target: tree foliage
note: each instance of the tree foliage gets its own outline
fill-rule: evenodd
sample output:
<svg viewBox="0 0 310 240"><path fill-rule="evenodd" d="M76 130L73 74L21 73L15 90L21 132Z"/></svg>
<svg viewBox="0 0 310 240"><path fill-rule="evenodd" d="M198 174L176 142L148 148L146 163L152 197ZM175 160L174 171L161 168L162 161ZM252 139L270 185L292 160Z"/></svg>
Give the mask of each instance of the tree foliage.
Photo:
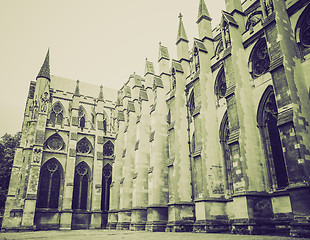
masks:
<svg viewBox="0 0 310 240"><path fill-rule="evenodd" d="M0 142L0 213L3 213L5 205L6 196L8 192L9 183L10 179L11 171L14 158L15 151L16 149L19 145L21 136L21 132L17 132L15 135L7 134L7 133L1 137Z"/></svg>

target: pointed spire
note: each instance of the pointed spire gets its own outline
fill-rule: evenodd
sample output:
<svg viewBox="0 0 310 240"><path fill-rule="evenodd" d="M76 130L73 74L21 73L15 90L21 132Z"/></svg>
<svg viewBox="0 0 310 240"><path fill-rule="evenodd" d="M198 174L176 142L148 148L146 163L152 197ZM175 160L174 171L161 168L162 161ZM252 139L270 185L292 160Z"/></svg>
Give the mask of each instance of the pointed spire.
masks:
<svg viewBox="0 0 310 240"><path fill-rule="evenodd" d="M99 97L98 95L98 100L103 101L104 101L103 96L103 87L101 84L100 88Z"/></svg>
<svg viewBox="0 0 310 240"><path fill-rule="evenodd" d="M48 49L44 62L41 68L39 73L38 74L36 79L41 78L39 77L44 78L45 78L49 80L50 80L50 73L49 58L49 49Z"/></svg>
<svg viewBox="0 0 310 240"><path fill-rule="evenodd" d="M212 20L210 16L204 0L200 0L198 12L197 24L198 23L204 18L211 21Z"/></svg>
<svg viewBox="0 0 310 240"><path fill-rule="evenodd" d="M80 96L79 82L81 81L77 80L76 82L76 86L75 91L73 96Z"/></svg>
<svg viewBox="0 0 310 240"><path fill-rule="evenodd" d="M158 61L159 61L163 58L167 60L171 60L170 59L168 51L168 48L162 45L160 41L159 43L159 52Z"/></svg>
<svg viewBox="0 0 310 240"><path fill-rule="evenodd" d="M145 70L145 74L143 75L149 74L147 73L154 74L155 74L154 69L153 63L149 61L148 60L146 57Z"/></svg>
<svg viewBox="0 0 310 240"><path fill-rule="evenodd" d="M182 19L183 16L180 12L179 17L179 24L178 31L177 40L176 44L178 44L179 41L183 40L187 42L188 42L187 36L185 30Z"/></svg>

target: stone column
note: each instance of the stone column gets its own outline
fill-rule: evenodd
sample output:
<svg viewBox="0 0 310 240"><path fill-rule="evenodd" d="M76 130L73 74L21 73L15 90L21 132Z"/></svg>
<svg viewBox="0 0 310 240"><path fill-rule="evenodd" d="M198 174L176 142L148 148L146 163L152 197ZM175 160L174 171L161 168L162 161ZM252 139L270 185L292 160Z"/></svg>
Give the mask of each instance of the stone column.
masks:
<svg viewBox="0 0 310 240"><path fill-rule="evenodd" d="M110 229L116 229L117 224L118 220L118 213L120 209L119 207L120 199L120 181L122 177L122 166L123 168L122 156L124 148L124 139L125 121L124 114L122 110L122 102L119 98L116 105L116 117L118 124L117 136L115 142L115 158L112 170L112 182L110 190L110 208L108 217L108 221L107 228Z"/></svg>
<svg viewBox="0 0 310 240"><path fill-rule="evenodd" d="M139 94L140 96L141 111L137 118L136 140L135 151L135 172L133 178L133 197L131 220L131 230L145 230L145 226L147 219L148 192L148 173L150 153L149 152L150 148L149 147L150 123L150 104L148 100L147 92L141 89Z"/></svg>
<svg viewBox="0 0 310 240"><path fill-rule="evenodd" d="M192 196L190 162L188 142L188 135L187 128L188 128L185 89L186 80L182 65L179 61L173 60L172 63L172 72L174 72L176 81L175 88L172 89L171 95L169 100L170 104L171 121L169 129L170 135L170 144L169 149L174 151L169 151L168 177L169 179L169 198L168 209L169 213L166 231L192 231L193 223L194 221Z"/></svg>
<svg viewBox="0 0 310 240"><path fill-rule="evenodd" d="M72 198L73 194L74 178L76 159L76 150L77 140L78 124L79 124L78 120L79 100L80 96L77 94L73 96L71 115L71 123L69 137L68 148L67 159L65 169L64 191L62 207L60 219L60 230L71 230L72 214Z"/></svg>

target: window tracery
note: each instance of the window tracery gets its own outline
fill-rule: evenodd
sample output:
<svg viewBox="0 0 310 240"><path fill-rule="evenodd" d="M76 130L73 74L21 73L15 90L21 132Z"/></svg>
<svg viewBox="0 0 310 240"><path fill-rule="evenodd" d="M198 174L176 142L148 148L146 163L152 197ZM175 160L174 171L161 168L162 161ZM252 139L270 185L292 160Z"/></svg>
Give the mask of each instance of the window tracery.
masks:
<svg viewBox="0 0 310 240"><path fill-rule="evenodd" d="M58 208L59 196L60 187L61 179L61 169L60 164L56 159L52 159L48 161L42 166L40 173L37 206L39 208Z"/></svg>
<svg viewBox="0 0 310 240"><path fill-rule="evenodd" d="M191 115L193 115L195 108L195 100L194 91L192 91L189 98L189 111Z"/></svg>
<svg viewBox="0 0 310 240"><path fill-rule="evenodd" d="M82 162L77 165L75 169L74 184L73 192L72 205L72 209L81 209L86 210L87 208L88 191L89 173L88 168L85 162Z"/></svg>
<svg viewBox="0 0 310 240"><path fill-rule="evenodd" d="M112 156L114 153L114 146L112 142L110 141L108 141L104 144L103 149L103 155L106 156Z"/></svg>
<svg viewBox="0 0 310 240"><path fill-rule="evenodd" d="M227 90L226 81L224 70L223 67L219 72L215 82L215 93L219 100L220 99L224 97L225 97L226 91Z"/></svg>
<svg viewBox="0 0 310 240"><path fill-rule="evenodd" d="M303 12L301 18L300 17L301 21L299 24L300 25L299 28L300 28L299 37L301 44L305 47L310 47L310 7L306 7L308 8Z"/></svg>
<svg viewBox="0 0 310 240"><path fill-rule="evenodd" d="M112 179L112 166L109 164L108 164L103 168L102 173L102 185L103 189L101 199L101 210L106 211L110 210L109 209L110 188L110 187Z"/></svg>
<svg viewBox="0 0 310 240"><path fill-rule="evenodd" d="M57 123L57 125L62 125L63 119L63 107L61 103L60 102L56 102L52 107L52 110L50 116L50 121L54 127Z"/></svg>
<svg viewBox="0 0 310 240"><path fill-rule="evenodd" d="M77 152L83 154L89 154L91 152L92 148L90 142L85 138L81 139L77 144Z"/></svg>
<svg viewBox="0 0 310 240"><path fill-rule="evenodd" d="M48 138L46 145L48 148L48 149L56 151L62 150L64 147L64 142L62 138L57 134L56 134L52 135L52 136Z"/></svg>
<svg viewBox="0 0 310 240"><path fill-rule="evenodd" d="M80 106L78 111L79 125L79 126L81 129L82 131L85 127L86 119L86 116L84 108L81 106Z"/></svg>
<svg viewBox="0 0 310 240"><path fill-rule="evenodd" d="M265 39L262 39L258 41L254 47L253 51L251 55L252 69L253 77L258 77L268 72L270 65L270 60L268 52L267 44Z"/></svg>
<svg viewBox="0 0 310 240"><path fill-rule="evenodd" d="M274 93L273 89L270 85L265 91L260 101L257 116L258 127L260 128L262 138L265 149L266 156L269 176L270 180L269 179L270 184L273 189L280 189L285 188L288 184L288 178L287 174L286 165L283 153L279 130L277 124L278 112Z"/></svg>

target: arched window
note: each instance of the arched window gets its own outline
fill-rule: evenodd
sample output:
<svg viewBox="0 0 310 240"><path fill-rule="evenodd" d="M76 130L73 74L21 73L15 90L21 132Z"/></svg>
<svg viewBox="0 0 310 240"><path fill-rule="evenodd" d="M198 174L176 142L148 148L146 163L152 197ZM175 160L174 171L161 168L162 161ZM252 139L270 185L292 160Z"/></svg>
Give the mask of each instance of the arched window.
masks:
<svg viewBox="0 0 310 240"><path fill-rule="evenodd" d="M215 83L214 90L216 95L218 99L225 97L226 91L227 90L226 81L224 70L223 66L219 71L219 72L216 78Z"/></svg>
<svg viewBox="0 0 310 240"><path fill-rule="evenodd" d="M56 133L57 134L54 134L48 138L45 144L46 147L51 150L58 151L63 150L64 148L64 142L60 135Z"/></svg>
<svg viewBox="0 0 310 240"><path fill-rule="evenodd" d="M103 168L102 175L102 191L101 206L101 210L104 211L108 211L109 209L110 190L110 188L112 177L112 166L109 164L108 164Z"/></svg>
<svg viewBox="0 0 310 240"><path fill-rule="evenodd" d="M194 91L193 89L189 97L189 111L191 115L193 115L195 108L195 100Z"/></svg>
<svg viewBox="0 0 310 240"><path fill-rule="evenodd" d="M255 78L260 76L268 72L270 65L270 60L268 52L267 44L265 39L263 38L259 40L258 41L255 45L250 55L251 71L252 77Z"/></svg>
<svg viewBox="0 0 310 240"><path fill-rule="evenodd" d="M104 144L103 149L103 155L106 156L112 156L114 152L114 146L112 142L110 141L108 141Z"/></svg>
<svg viewBox="0 0 310 240"><path fill-rule="evenodd" d="M304 55L308 54L310 52L309 47L310 49L310 4L309 4L302 13L298 20L295 30L295 33L296 41L299 47L303 54ZM305 52L303 51L308 50Z"/></svg>
<svg viewBox="0 0 310 240"><path fill-rule="evenodd" d="M232 194L233 192L233 184L232 175L231 171L232 171L231 157L231 153L230 148L228 144L230 130L229 129L229 123L227 111L226 111L223 117L220 127L220 132L219 132L223 155L224 161L224 167L225 173L226 183L228 194Z"/></svg>
<svg viewBox="0 0 310 240"><path fill-rule="evenodd" d="M288 179L286 167L282 147L280 136L277 124L277 120L278 112L274 92L272 86L269 86L265 91L260 101L257 116L258 127L260 128L262 139L265 149L265 153L267 161L267 169L271 184L274 189L278 189L285 188L288 184Z"/></svg>
<svg viewBox="0 0 310 240"><path fill-rule="evenodd" d="M50 122L51 122L54 127L56 125L54 124L61 125L62 125L63 119L63 107L61 103L60 102L56 102L52 107L52 110L50 116Z"/></svg>
<svg viewBox="0 0 310 240"><path fill-rule="evenodd" d="M77 152L81 154L89 154L91 152L92 148L91 144L87 138L85 137L81 139L77 144Z"/></svg>
<svg viewBox="0 0 310 240"><path fill-rule="evenodd" d="M72 203L72 209L81 209L86 210L87 208L88 189L89 177L89 169L86 163L82 162L77 165L75 169L74 182L73 194Z"/></svg>
<svg viewBox="0 0 310 240"><path fill-rule="evenodd" d="M81 129L82 131L85 127L86 121L86 113L85 109L81 106L79 107L78 116L79 122L79 126Z"/></svg>
<svg viewBox="0 0 310 240"><path fill-rule="evenodd" d="M62 169L61 164L54 158L52 159L47 161L42 167L40 172L39 183L38 193L37 206L39 208L58 208L59 199L60 183L61 183Z"/></svg>
<svg viewBox="0 0 310 240"><path fill-rule="evenodd" d="M103 118L103 130L106 135L107 129L107 115L104 111Z"/></svg>

